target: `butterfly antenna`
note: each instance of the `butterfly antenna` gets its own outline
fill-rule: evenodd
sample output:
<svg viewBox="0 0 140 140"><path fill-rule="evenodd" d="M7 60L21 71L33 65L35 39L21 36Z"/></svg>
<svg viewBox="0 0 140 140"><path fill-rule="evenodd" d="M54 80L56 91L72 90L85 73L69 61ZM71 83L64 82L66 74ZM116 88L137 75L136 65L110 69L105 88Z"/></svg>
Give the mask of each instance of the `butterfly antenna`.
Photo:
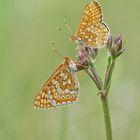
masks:
<svg viewBox="0 0 140 140"><path fill-rule="evenodd" d="M68 31L72 36L72 31L67 21L65 19L64 21L65 25L68 30Z"/></svg>
<svg viewBox="0 0 140 140"><path fill-rule="evenodd" d="M64 58L64 56L59 52L61 51L58 51L56 44L53 40L51 43L53 46L52 45L52 50L56 53L61 57Z"/></svg>

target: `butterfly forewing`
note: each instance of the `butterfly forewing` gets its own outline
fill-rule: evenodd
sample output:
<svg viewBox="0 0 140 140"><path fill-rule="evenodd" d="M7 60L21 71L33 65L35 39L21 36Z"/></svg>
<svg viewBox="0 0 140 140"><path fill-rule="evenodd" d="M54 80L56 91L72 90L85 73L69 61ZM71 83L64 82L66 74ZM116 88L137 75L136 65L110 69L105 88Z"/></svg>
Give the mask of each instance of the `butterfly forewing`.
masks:
<svg viewBox="0 0 140 140"><path fill-rule="evenodd" d="M75 74L75 71L72 71L70 68L70 63L74 65L71 66L75 67L74 61L73 63L70 58L65 58L64 63L60 65L57 69L48 80L44 85L41 90L39 94L40 95L37 95L35 99L34 106L37 109L49 109L53 107L65 105L72 103L73 103L77 100L79 91L79 86L77 78Z"/></svg>
<svg viewBox="0 0 140 140"><path fill-rule="evenodd" d="M101 48L105 46L107 42L109 34L109 29L105 23L103 23L103 20L102 9L100 5L97 1L93 1L89 3L85 8L80 24L78 29L72 40L75 41L81 41L87 45L90 46L97 48Z"/></svg>

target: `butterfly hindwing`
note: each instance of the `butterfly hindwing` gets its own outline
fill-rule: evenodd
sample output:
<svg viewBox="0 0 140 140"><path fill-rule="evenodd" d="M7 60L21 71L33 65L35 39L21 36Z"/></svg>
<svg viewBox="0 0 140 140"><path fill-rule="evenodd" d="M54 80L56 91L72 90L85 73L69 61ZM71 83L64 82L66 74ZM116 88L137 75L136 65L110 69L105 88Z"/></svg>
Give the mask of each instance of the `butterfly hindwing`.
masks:
<svg viewBox="0 0 140 140"><path fill-rule="evenodd" d="M105 46L108 39L109 33L109 29L105 23L103 21L103 14L102 9L100 5L97 1L92 1L86 6L83 14L81 20L80 24L76 33L74 36L75 37L71 36L75 39L71 39L74 41L79 41L85 43L85 45L91 46L95 48L101 48Z"/></svg>
<svg viewBox="0 0 140 140"><path fill-rule="evenodd" d="M53 107L60 106L72 103L76 101L78 97L79 90L77 76L76 78L75 72L72 72L69 66L69 63L73 63L74 64L74 62L72 62L70 58L65 58L65 59L64 63L60 65L57 69L48 80L44 85L41 90L39 94L35 99L35 103L34 104L35 108L40 109L49 109Z"/></svg>

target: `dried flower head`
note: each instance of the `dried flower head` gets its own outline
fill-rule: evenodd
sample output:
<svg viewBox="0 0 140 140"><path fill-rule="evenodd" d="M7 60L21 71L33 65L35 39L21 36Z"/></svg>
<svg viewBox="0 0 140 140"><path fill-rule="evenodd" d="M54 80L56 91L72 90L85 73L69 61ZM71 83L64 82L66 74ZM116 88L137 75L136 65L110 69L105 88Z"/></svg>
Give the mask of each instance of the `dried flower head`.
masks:
<svg viewBox="0 0 140 140"><path fill-rule="evenodd" d="M97 54L97 50L99 50L91 47L85 46L84 47L80 47L80 48L77 53L77 57L79 62L81 63L79 64L85 65L87 67L94 61L95 62Z"/></svg>
<svg viewBox="0 0 140 140"><path fill-rule="evenodd" d="M120 34L119 36L115 37L114 40L114 46L116 46L117 50L118 51L122 49L122 38Z"/></svg>
<svg viewBox="0 0 140 140"><path fill-rule="evenodd" d="M108 49L110 53L111 51L111 56L114 58L116 58L122 54L124 52L125 48L124 49L123 45L122 41L123 43L121 35L117 35L119 36L113 38L112 34L111 36L110 34L107 45L107 49Z"/></svg>

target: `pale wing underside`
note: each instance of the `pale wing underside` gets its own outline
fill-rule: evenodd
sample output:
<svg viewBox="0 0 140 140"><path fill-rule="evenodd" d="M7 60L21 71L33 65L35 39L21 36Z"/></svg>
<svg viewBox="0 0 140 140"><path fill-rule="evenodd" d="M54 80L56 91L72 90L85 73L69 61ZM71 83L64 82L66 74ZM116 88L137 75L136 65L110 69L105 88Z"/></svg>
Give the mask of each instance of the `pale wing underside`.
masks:
<svg viewBox="0 0 140 140"><path fill-rule="evenodd" d="M75 33L75 37L77 40L81 40L87 45L92 46L96 48L101 48L105 46L109 35L109 29L106 24L102 22L102 11L101 7L98 2L94 1L93 1L87 5L84 12L78 29L76 35Z"/></svg>
<svg viewBox="0 0 140 140"><path fill-rule="evenodd" d="M75 73L71 73L69 69L69 66L66 60L65 60L64 64L60 65L58 68L49 79L45 84L41 90L39 94L39 95L36 96L34 106L37 109L49 109L53 107L60 106L72 103L76 101L78 97L79 89L78 85L78 81L77 81Z"/></svg>
<svg viewBox="0 0 140 140"><path fill-rule="evenodd" d="M102 22L102 10L100 5L98 4L100 3L98 3L94 1L94 2L89 3L85 8L83 15L81 19L81 20L77 33L78 35L80 31L81 32L85 30L85 28L90 27L92 25L94 25L98 23Z"/></svg>

